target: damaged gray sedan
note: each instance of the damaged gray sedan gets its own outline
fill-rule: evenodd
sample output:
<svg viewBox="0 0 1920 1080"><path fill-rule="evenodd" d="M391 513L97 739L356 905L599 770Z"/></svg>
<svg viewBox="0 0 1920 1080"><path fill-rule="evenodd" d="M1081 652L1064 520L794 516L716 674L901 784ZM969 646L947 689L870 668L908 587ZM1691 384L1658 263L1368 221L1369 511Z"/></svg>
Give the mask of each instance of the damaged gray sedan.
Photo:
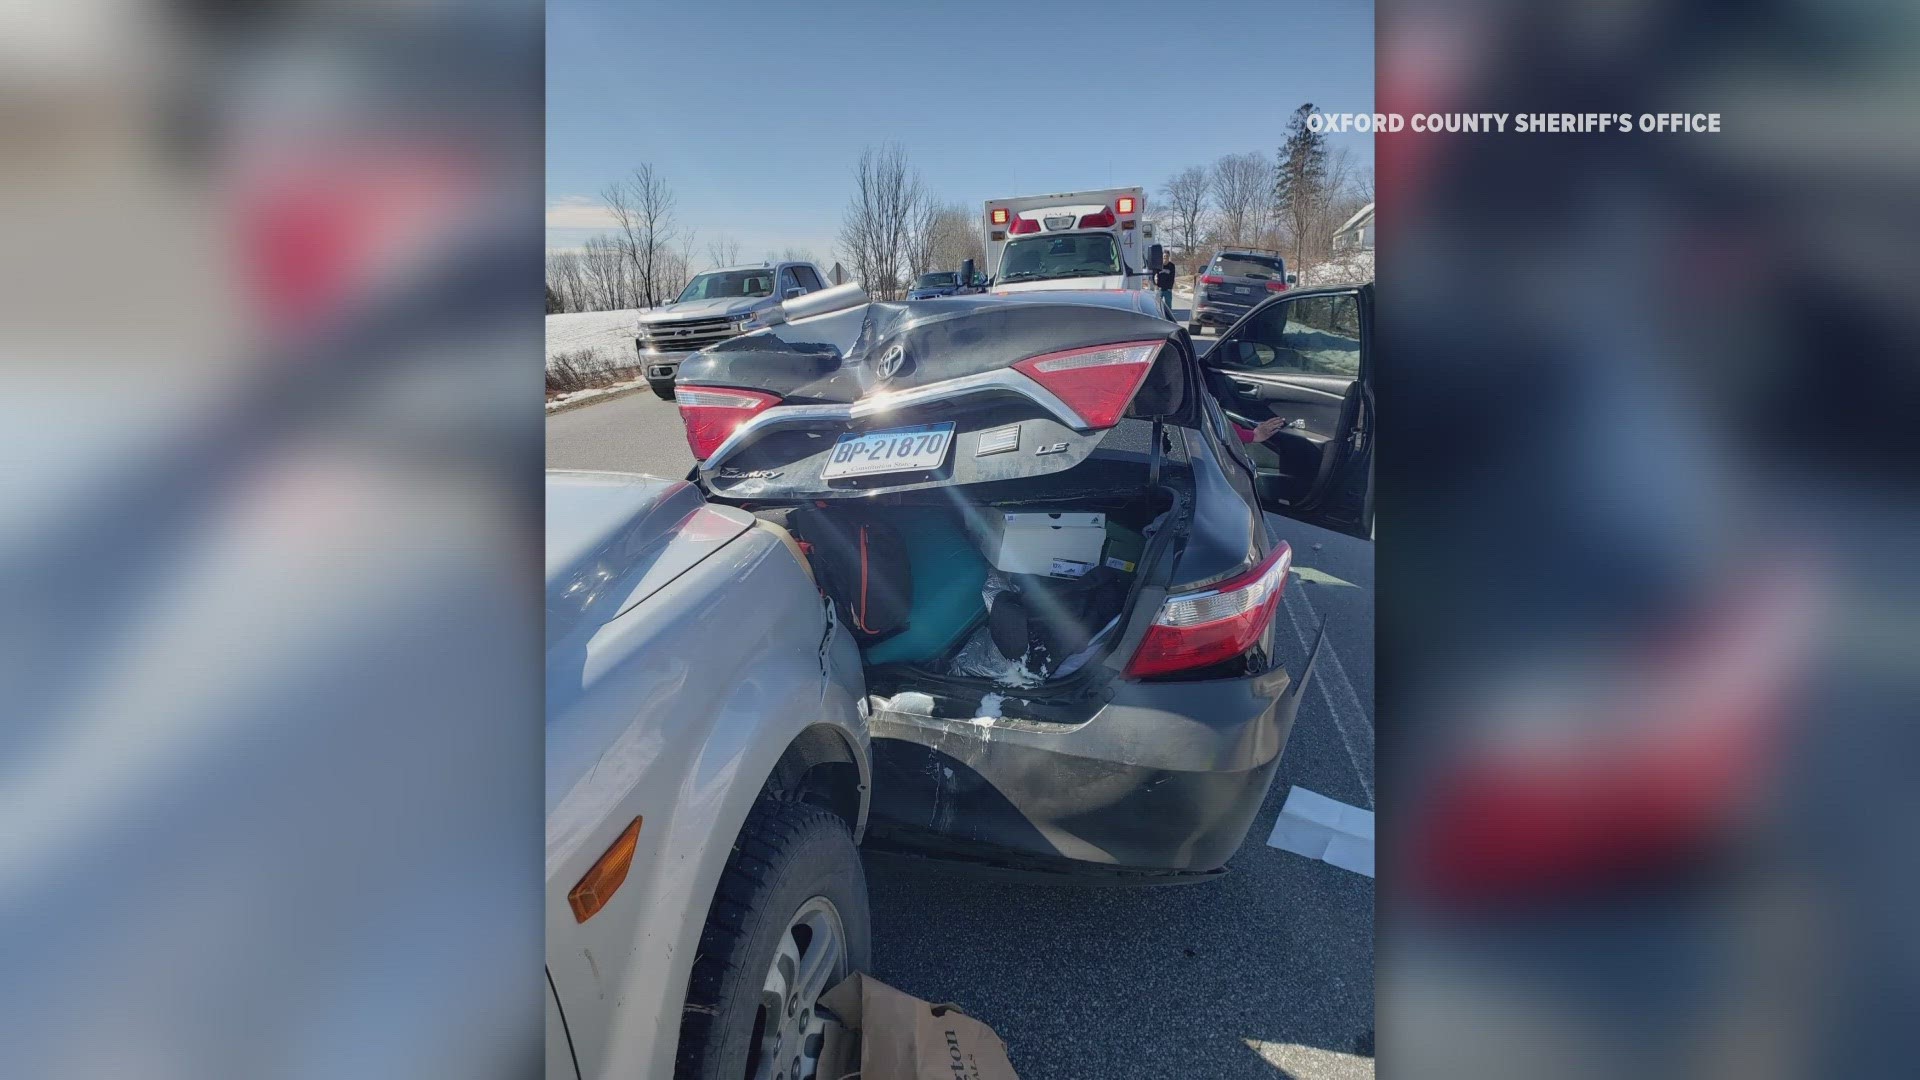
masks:
<svg viewBox="0 0 1920 1080"><path fill-rule="evenodd" d="M1148 292L1043 293L876 304L849 286L808 297L782 325L712 346L682 366L678 398L701 487L710 500L743 509L792 533L861 649L874 766L869 845L1007 870L1146 883L1200 880L1218 874L1242 842L1277 770L1313 660L1295 679L1278 661L1274 628L1292 557L1287 540L1272 533L1262 509L1351 530L1361 522L1370 448L1359 435L1371 414L1362 338L1354 336L1356 373L1339 423L1353 432L1312 432L1298 424L1262 427L1274 461L1299 459L1299 439L1325 455L1315 475L1291 487L1255 461L1245 424L1222 407L1232 373L1201 364L1183 327L1162 318ZM1265 355L1249 344L1222 356ZM1371 295L1351 297L1370 314Z"/></svg>

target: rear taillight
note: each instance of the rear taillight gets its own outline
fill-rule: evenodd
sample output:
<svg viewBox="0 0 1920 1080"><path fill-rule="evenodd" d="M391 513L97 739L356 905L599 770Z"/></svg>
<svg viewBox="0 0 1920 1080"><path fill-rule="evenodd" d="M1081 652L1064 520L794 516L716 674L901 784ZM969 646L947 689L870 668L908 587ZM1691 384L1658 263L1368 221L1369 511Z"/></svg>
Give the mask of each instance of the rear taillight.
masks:
<svg viewBox="0 0 1920 1080"><path fill-rule="evenodd" d="M1116 424L1148 373L1162 341L1121 343L1076 349L1032 357L1012 366L1057 396L1084 420L1090 430L1107 429Z"/></svg>
<svg viewBox="0 0 1920 1080"><path fill-rule="evenodd" d="M1038 219L1022 217L1014 220L1010 223L1008 231L1012 234L1017 235L1041 232L1041 226Z"/></svg>
<svg viewBox="0 0 1920 1080"><path fill-rule="evenodd" d="M1224 284L1224 277L1217 275L1205 275L1200 279L1203 284L1214 285Z"/></svg>
<svg viewBox="0 0 1920 1080"><path fill-rule="evenodd" d="M1282 292L1288 289L1287 283L1283 280L1272 280L1267 282L1265 286L1268 291L1273 292Z"/></svg>
<svg viewBox="0 0 1920 1080"><path fill-rule="evenodd" d="M681 386L676 388L675 398L684 423L688 443L695 459L703 462L746 420L779 402L779 398L773 395L747 390Z"/></svg>
<svg viewBox="0 0 1920 1080"><path fill-rule="evenodd" d="M1081 228L1110 228L1115 224L1116 218L1110 209L1104 209L1082 216L1079 223Z"/></svg>
<svg viewBox="0 0 1920 1080"><path fill-rule="evenodd" d="M1207 667L1238 656L1257 644L1269 629L1291 565L1291 546L1282 540L1254 569L1208 590L1168 596L1126 669L1130 677L1160 675Z"/></svg>
<svg viewBox="0 0 1920 1080"><path fill-rule="evenodd" d="M1136 209L1136 202L1134 198L1130 196L1123 196L1117 200L1117 212L1123 215L1130 215L1134 213Z"/></svg>

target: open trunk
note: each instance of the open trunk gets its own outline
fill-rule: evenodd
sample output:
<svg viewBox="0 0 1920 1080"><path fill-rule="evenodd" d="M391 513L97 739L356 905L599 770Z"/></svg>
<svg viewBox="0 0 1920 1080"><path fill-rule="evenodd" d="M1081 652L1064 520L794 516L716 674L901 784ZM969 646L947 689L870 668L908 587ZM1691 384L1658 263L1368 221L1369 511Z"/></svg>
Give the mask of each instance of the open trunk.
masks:
<svg viewBox="0 0 1920 1080"><path fill-rule="evenodd" d="M1186 352L1143 294L1104 294L1076 300L959 297L910 305L872 304L788 322L717 346L683 368L679 397L701 485L711 499L750 510L792 532L862 648L874 710L996 722L1077 723L1097 711L1158 607L1193 514L1195 481L1182 433L1198 422Z"/></svg>
<svg viewBox="0 0 1920 1080"><path fill-rule="evenodd" d="M863 501L758 509L757 514L788 528L811 558L818 579L861 641L868 690L876 710L1006 722L1077 723L1105 702L1107 684L1126 664L1115 647L1134 638L1129 632L1142 592L1164 584L1192 505L1182 471L1168 468L1156 486L1145 482L1088 494L1051 477L991 493L941 489ZM861 628L863 611L876 626L874 635ZM830 564L837 558L848 562L845 574ZM863 571L856 554L864 547L867 558Z"/></svg>

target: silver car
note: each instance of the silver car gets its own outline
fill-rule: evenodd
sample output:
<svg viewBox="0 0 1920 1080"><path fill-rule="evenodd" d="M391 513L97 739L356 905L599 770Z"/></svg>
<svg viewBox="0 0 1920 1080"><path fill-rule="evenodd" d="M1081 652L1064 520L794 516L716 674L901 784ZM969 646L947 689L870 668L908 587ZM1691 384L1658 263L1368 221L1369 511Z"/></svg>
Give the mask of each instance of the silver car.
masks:
<svg viewBox="0 0 1920 1080"><path fill-rule="evenodd" d="M707 501L689 483L618 473L549 472L546 489L546 963L548 979L547 1077L811 1077L823 1022L813 1007L820 992L869 962L866 885L855 847L865 828L871 772L860 653L816 587L796 541L777 525Z"/></svg>

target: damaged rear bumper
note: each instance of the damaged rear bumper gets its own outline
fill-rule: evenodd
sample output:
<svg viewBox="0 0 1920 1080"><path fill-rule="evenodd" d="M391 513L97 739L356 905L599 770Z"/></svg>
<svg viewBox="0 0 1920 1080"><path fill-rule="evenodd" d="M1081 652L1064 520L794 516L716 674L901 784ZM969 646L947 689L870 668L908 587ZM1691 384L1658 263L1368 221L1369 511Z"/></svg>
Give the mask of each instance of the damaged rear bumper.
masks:
<svg viewBox="0 0 1920 1080"><path fill-rule="evenodd" d="M877 847L1003 869L1124 880L1205 880L1237 851L1268 791L1311 673L1311 661L1296 684L1282 667L1258 677L1200 682L1114 682L1114 697L1084 724L1042 724L1015 720L957 721L880 709L871 718L875 775L870 840Z"/></svg>

